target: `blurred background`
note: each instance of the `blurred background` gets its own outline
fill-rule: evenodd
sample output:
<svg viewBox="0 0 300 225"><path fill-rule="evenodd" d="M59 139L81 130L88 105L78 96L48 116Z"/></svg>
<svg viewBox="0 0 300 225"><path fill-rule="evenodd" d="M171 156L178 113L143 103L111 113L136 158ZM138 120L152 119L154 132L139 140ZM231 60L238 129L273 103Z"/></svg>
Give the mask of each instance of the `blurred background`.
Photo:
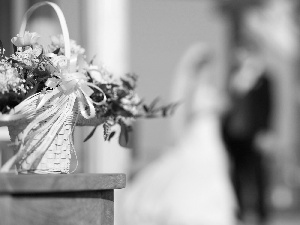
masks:
<svg viewBox="0 0 300 225"><path fill-rule="evenodd" d="M78 128L75 132L75 142L79 165L75 173L127 173L127 190L116 190L116 224L192 224L299 224L300 192L300 122L299 61L300 1L295 0L86 0L56 0L66 18L71 38L86 49L87 59L95 58L95 63L103 64L118 77L131 71L139 76L137 92L147 103L160 96L162 104L178 100L182 103L173 117L160 119L140 120L134 123L134 129L127 147L120 147L117 139L105 143L100 127L88 142L82 143L92 128ZM38 0L0 0L0 37L8 56L12 51L10 39L17 34L25 11ZM57 17L50 7L43 7L33 14L27 29L37 32L44 37L61 33ZM203 205L216 200L214 189L209 185L213 179L225 181L218 186L224 198L224 210L217 207L219 203L211 204L217 210L206 212L206 206L196 206L203 199ZM1 163L5 162L11 155L7 127L0 130ZM184 212L185 204L195 206L189 210L190 217L175 212ZM226 219L216 222L205 219L203 215L214 218L219 216ZM181 187L182 182L186 184L182 189L174 190L172 185ZM201 198L207 194L215 197L210 199ZM168 193L169 198L162 198L161 193ZM195 173L199 170L205 171L206 175ZM187 196L182 200L178 197L183 193ZM194 164L191 170L183 170ZM227 190L223 194L222 187Z"/></svg>

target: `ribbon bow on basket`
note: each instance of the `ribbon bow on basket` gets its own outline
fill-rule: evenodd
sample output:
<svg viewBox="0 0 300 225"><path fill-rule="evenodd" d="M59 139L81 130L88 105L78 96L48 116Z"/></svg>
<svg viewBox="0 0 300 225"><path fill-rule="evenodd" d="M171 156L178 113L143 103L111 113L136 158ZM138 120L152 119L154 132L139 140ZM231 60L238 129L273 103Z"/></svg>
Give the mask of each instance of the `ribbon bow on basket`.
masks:
<svg viewBox="0 0 300 225"><path fill-rule="evenodd" d="M98 67L85 61L84 50L72 40L70 40L65 18L60 8L52 2L42 2L34 5L26 12L18 36L12 39L15 51L10 57L5 57L3 48L1 43L0 67L0 126L8 126L10 136L15 148L15 155L5 163L1 169L2 172L8 172L14 165L19 173L69 173L71 153L74 149L73 142L73 132L76 125L83 126L97 126L103 123L104 129L104 139L110 139L114 133L110 128L116 124L120 125L125 136L130 128L128 121L141 117L165 116L173 112L176 103L156 108L156 100L148 106L142 103L135 91L136 76L128 74L123 78L116 78L102 67ZM62 35L52 37L50 46L44 47L38 44L39 35L25 31L27 21L33 11L44 5L51 6L55 11L59 19L62 31Z"/></svg>

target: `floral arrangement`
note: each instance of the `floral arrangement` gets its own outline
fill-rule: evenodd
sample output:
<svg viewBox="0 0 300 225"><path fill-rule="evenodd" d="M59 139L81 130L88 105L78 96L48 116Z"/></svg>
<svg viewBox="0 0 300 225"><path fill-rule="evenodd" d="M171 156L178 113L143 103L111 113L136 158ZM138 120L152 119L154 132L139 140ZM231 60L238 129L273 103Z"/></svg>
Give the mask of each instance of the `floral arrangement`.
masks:
<svg viewBox="0 0 300 225"><path fill-rule="evenodd" d="M163 106L157 106L158 98L149 105L145 104L135 91L137 76L133 74L127 74L122 77L116 77L102 66L99 67L93 64L93 59L88 62L84 54L85 50L74 41L70 40L67 25L62 11L54 2L37 2L29 8L24 15L19 34L11 40L13 45L14 53L9 56L4 55L5 51L0 40L0 126L8 126L9 133L14 147L14 155L1 167L0 172L9 172L14 166L18 173L38 173L42 174L55 173L69 173L71 153L74 152L73 137L75 126L91 126L95 127L85 141L89 139L99 125L104 125L104 140L110 140L115 134L112 128L115 125L121 125L120 135L124 135L124 139L128 142L128 133L131 129L131 122L138 118L150 118L170 115L174 110L177 104L171 104ZM33 11L44 5L51 6L57 14L63 35L51 36L51 43L47 46L43 46L38 43L39 34L25 31L27 21Z"/></svg>
<svg viewBox="0 0 300 225"><path fill-rule="evenodd" d="M6 171L13 165L17 165L18 171L28 171L36 169L36 165L43 162L46 154L51 161L50 172L69 173L70 152L74 148L72 138L74 126L94 126L93 130L84 141L89 139L100 124L104 126L104 140L110 140L115 134L112 127L117 124L121 126L122 131L119 135L124 135L124 139L128 142L128 134L131 130L132 121L141 118L165 117L172 114L177 104L170 104L158 107L158 98L146 105L136 92L137 74L127 74L122 77L116 77L102 66L99 67L93 64L93 60L88 62L84 54L85 50L73 40L70 40L70 57L66 57L65 41L63 35L51 36L51 43L47 46L42 46L38 42L40 36L36 33L25 32L22 36L18 35L11 40L13 45L14 53L9 56L5 56L5 50L0 41L0 125L4 126L8 125L12 141L17 148L15 156L4 166ZM66 154L61 151L58 155L56 151L60 142L65 142L59 148L65 147ZM58 161L65 162L64 169L58 168L60 164L54 164ZM39 166L39 173L43 173L43 166Z"/></svg>
<svg viewBox="0 0 300 225"><path fill-rule="evenodd" d="M50 91L57 87L61 78L61 71L69 66L65 56L64 41L62 35L52 36L50 45L45 47L38 44L39 35L36 33L31 33L26 31L24 36L17 36L11 39L14 49L14 53L8 57L4 56L5 51L1 42L0 69L0 111L2 115L7 114L13 114L15 105L16 106L26 99L35 94ZM105 140L109 140L115 134L110 128L118 123L124 131L125 139L128 140L128 133L131 129L131 122L138 118L153 118L159 116L166 116L173 113L176 104L171 104L163 106L157 106L158 99L155 99L152 103L148 105L144 103L135 91L137 79L136 74L127 74L123 77L116 77L104 68L93 65L93 60L86 62L85 50L73 40L70 40L71 52L71 58L76 64L72 65L75 73L81 74L81 79L90 84L85 86L90 95L89 97L94 104L95 111L94 116L100 119L104 129L104 136ZM100 124L95 123L96 128ZM94 129L89 137L94 133Z"/></svg>

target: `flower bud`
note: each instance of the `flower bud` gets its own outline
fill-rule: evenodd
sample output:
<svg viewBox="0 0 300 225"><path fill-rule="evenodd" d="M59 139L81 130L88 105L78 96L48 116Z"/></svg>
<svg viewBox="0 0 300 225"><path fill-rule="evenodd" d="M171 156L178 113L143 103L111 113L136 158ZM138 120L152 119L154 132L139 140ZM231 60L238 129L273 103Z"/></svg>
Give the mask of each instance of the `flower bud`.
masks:
<svg viewBox="0 0 300 225"><path fill-rule="evenodd" d="M31 33L27 31L26 30L24 36L22 36L19 34L15 37L12 38L11 41L15 46L19 47L23 47L36 44L38 39L41 37L35 32Z"/></svg>

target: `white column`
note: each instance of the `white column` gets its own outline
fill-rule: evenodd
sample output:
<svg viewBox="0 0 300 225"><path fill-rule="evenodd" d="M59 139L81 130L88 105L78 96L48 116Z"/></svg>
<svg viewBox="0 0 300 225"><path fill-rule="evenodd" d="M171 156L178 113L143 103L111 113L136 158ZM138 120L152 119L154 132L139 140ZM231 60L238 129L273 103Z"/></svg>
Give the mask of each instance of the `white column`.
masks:
<svg viewBox="0 0 300 225"><path fill-rule="evenodd" d="M91 0L85 1L86 13L86 21L83 20L86 34L86 43L87 57L91 59L96 54L95 64L103 63L109 71L113 72L117 77L129 72L129 55L128 51L129 47L128 35L129 31L129 15L128 11L129 7L129 0ZM117 137L116 136L109 142L105 142L103 139L103 130L101 126L90 140L83 145L84 157L84 172L101 173L126 173L130 154L129 150L119 146ZM119 208L122 201L123 190L117 190L115 193L115 225L122 224L121 213ZM86 128L86 130L92 130L87 128Z"/></svg>
<svg viewBox="0 0 300 225"><path fill-rule="evenodd" d="M87 51L87 58L90 59L96 55L94 63L99 65L100 63L104 64L106 68L117 76L121 76L125 73L129 72L128 42L128 11L129 5L128 0L90 0L85 2L86 12L85 30L86 34L86 42L85 46ZM90 140L84 145L85 157L85 172L126 172L127 163L129 155L129 151L119 146L117 137L109 142L104 142L103 137L102 125Z"/></svg>

